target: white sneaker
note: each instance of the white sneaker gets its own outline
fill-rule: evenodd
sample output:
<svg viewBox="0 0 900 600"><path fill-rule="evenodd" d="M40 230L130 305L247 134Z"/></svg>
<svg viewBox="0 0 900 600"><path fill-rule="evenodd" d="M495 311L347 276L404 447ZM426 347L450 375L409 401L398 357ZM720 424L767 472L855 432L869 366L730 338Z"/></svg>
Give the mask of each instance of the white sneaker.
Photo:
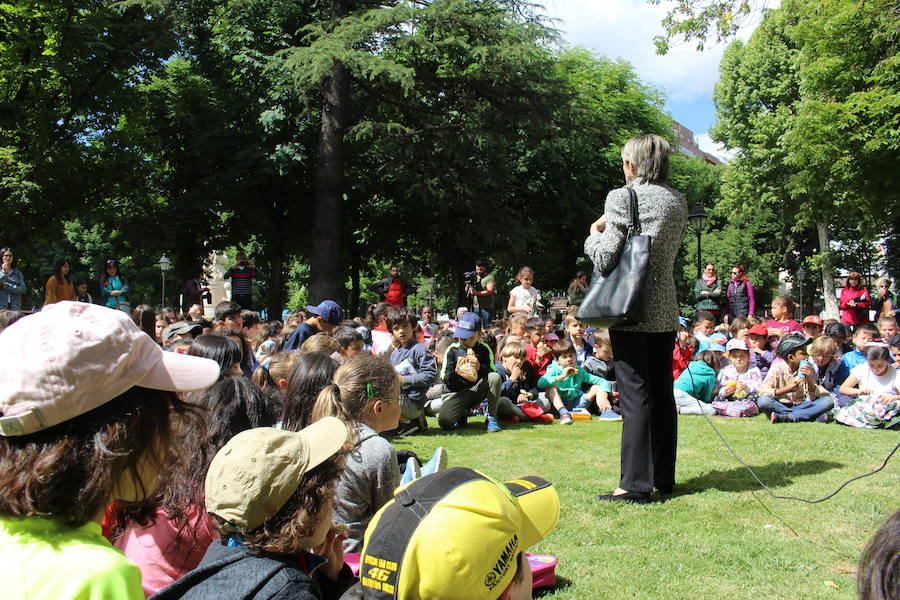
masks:
<svg viewBox="0 0 900 600"><path fill-rule="evenodd" d="M448 460L447 452L444 447L438 447L435 451L432 457L426 464L421 467L421 475L429 475L436 472L441 471L446 469Z"/></svg>
<svg viewBox="0 0 900 600"><path fill-rule="evenodd" d="M407 459L406 468L403 473L401 480L401 484L405 484L421 477L421 469L419 464L415 457L411 456Z"/></svg>

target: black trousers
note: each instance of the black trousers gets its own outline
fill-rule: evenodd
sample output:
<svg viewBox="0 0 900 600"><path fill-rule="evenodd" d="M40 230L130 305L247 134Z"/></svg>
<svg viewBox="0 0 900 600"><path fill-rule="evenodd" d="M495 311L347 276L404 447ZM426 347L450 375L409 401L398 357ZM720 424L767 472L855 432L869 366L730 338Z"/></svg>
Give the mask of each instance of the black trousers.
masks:
<svg viewBox="0 0 900 600"><path fill-rule="evenodd" d="M252 304L251 295L235 295L233 294L231 299L235 302L240 305L243 310L252 310Z"/></svg>
<svg viewBox="0 0 900 600"><path fill-rule="evenodd" d="M610 330L610 335L623 422L621 445L621 470L619 487L630 492L650 492L654 488L669 488L674 484L677 436L677 417L673 395L672 362L674 332L656 333L630 332Z"/></svg>

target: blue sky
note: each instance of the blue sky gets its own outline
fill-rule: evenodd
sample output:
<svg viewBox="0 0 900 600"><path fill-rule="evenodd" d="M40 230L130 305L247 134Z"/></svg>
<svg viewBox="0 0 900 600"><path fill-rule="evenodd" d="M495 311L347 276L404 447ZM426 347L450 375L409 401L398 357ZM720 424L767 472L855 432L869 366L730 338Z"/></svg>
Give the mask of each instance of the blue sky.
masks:
<svg viewBox="0 0 900 600"><path fill-rule="evenodd" d="M656 55L653 37L663 31L660 23L672 3L664 1L657 5L650 5L644 0L546 0L545 12L554 19L564 41L569 45L583 46L597 53L614 58L621 57L632 65L641 80L662 90L668 99L667 108L673 118L692 130L701 148L719 156L726 155L708 137L707 132L715 121L715 108L712 98L713 87L718 78L718 67L725 45L710 45L702 52L696 51L694 43L674 43L667 56ZM755 22L744 27L738 35L745 40L755 26Z"/></svg>

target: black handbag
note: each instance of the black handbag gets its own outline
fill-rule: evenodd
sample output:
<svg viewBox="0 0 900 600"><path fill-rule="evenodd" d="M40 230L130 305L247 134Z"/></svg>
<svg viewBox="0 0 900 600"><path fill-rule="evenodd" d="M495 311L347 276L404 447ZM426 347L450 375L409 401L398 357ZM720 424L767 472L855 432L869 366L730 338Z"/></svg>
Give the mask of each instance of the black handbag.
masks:
<svg viewBox="0 0 900 600"><path fill-rule="evenodd" d="M629 225L623 247L616 266L606 274L595 268L589 289L575 317L579 320L597 328L609 328L632 325L646 321L648 315L647 302L647 286L649 271L651 237L641 234L636 193L632 188L626 186L630 196L629 215Z"/></svg>

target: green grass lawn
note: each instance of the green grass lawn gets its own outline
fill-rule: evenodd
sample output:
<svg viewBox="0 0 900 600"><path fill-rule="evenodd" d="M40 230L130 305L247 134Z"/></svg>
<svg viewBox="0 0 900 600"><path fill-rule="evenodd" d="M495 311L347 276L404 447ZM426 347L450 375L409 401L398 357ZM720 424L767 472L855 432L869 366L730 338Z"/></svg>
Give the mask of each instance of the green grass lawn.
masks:
<svg viewBox="0 0 900 600"><path fill-rule="evenodd" d="M426 460L438 445L448 449L450 466L469 466L495 478L510 479L534 473L553 481L561 497L562 515L556 530L530 551L558 556L558 587L542 594L544 598L581 600L593 598L640 599L841 599L855 598L855 567L866 540L900 504L900 452L881 473L852 483L831 500L815 505L770 498L732 457L702 416L680 417L676 493L666 501L643 506L597 503L594 496L614 489L618 482L621 423L577 422L573 425L506 425L500 434L484 434L481 418L472 418L467 429L449 435L439 430L433 418L426 434L395 439L397 449L411 449ZM777 494L816 499L831 493L845 480L877 468L900 438L897 432L854 429L834 424L807 423L770 425L765 417L734 419L716 417L713 421L735 450ZM797 532L799 537L762 506L754 496Z"/></svg>

